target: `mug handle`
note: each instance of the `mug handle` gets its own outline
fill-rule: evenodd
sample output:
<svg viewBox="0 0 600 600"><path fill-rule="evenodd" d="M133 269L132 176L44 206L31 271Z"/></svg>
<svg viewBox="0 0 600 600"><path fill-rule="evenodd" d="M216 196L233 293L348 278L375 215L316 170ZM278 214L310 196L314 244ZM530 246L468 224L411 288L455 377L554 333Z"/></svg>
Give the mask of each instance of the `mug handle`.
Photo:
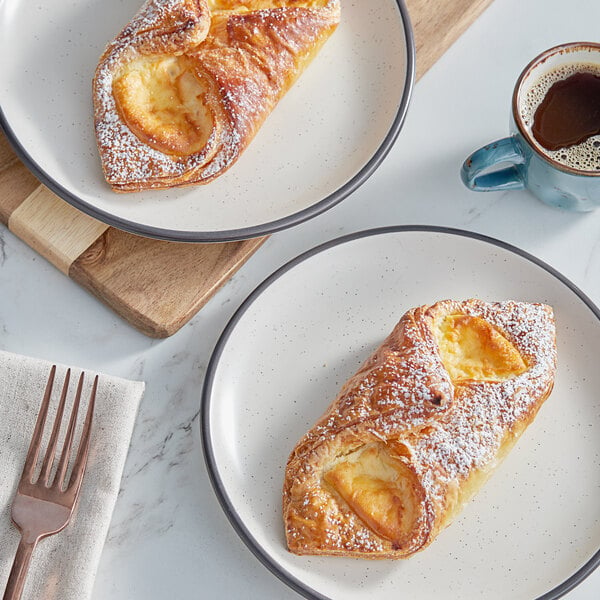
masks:
<svg viewBox="0 0 600 600"><path fill-rule="evenodd" d="M470 189L476 191L491 191L523 189L526 185L516 165L525 163L525 159L519 147L515 142L514 137L506 137L485 146L471 154L464 162L461 169L461 177L464 184ZM481 175L482 172L496 165L505 162L514 164L505 168Z"/></svg>

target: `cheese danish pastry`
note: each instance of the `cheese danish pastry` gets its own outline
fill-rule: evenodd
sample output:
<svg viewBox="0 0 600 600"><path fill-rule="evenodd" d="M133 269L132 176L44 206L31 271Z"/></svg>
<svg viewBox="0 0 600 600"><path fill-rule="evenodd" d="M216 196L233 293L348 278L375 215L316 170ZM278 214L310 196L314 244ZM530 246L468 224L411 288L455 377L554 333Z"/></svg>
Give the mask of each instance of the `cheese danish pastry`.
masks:
<svg viewBox="0 0 600 600"><path fill-rule="evenodd" d="M315 426L302 438L290 456L286 470L283 494L283 513L288 547L293 553L378 558L405 558L425 548L452 520L503 459L532 420L552 390L556 363L555 327L552 309L544 305L509 301L489 303L474 299L465 301L444 301L408 311L385 341L342 388L338 396Z"/></svg>
<svg viewBox="0 0 600 600"><path fill-rule="evenodd" d="M108 46L100 59L93 82L93 93L96 137L105 178L115 191L124 192L206 183L226 171L248 145L266 118L336 28L340 17L339 0L147 0L138 13Z"/></svg>

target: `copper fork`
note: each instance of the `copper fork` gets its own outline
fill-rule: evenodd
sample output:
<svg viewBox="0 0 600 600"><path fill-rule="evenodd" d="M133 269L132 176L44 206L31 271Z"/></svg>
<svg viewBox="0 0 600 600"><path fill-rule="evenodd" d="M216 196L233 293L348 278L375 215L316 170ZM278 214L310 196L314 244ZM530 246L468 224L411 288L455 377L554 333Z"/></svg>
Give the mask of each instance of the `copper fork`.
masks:
<svg viewBox="0 0 600 600"><path fill-rule="evenodd" d="M19 544L3 598L5 600L17 600L21 597L31 556L39 540L62 531L69 522L77 501L87 461L93 412L98 381L97 375L94 381L76 456L69 479L65 486L66 475L68 470L84 378L84 372L80 376L62 449L55 476L52 480L53 467L69 384L70 368L66 373L54 422L39 475L34 483L35 474L57 366L52 366L30 444L23 471L12 506L12 520L21 532L21 540Z"/></svg>

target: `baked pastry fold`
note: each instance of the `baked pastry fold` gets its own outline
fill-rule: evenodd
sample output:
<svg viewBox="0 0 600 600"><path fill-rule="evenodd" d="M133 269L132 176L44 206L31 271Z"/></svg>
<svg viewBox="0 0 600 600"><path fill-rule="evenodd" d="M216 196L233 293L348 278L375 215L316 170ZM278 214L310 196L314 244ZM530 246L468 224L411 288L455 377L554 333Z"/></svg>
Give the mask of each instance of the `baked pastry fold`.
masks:
<svg viewBox="0 0 600 600"><path fill-rule="evenodd" d="M407 311L387 339L346 383L324 415L299 442L288 459L283 492L283 515L288 548L296 554L337 555L370 558L405 558L427 547L492 473L530 423L552 390L556 365L555 327L552 309L545 305L510 301L491 303L473 299L465 301L445 301Z"/></svg>
<svg viewBox="0 0 600 600"><path fill-rule="evenodd" d="M124 192L207 183L228 169L248 145L268 115L335 29L340 19L340 0L147 0L138 13L108 46L99 61L93 83L95 131L105 178L115 191Z"/></svg>

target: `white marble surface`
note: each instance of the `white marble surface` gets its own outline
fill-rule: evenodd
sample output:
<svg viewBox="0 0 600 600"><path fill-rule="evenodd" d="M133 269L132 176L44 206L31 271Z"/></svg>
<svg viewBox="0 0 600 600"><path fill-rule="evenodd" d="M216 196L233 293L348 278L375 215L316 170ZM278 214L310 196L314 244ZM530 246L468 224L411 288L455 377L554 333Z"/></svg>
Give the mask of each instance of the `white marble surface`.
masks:
<svg viewBox="0 0 600 600"><path fill-rule="evenodd" d="M600 305L600 213L568 214L546 207L524 192L477 194L464 189L457 173L464 157L477 147L506 135L511 88L522 67L539 52L561 42L598 39L600 3L590 0L497 0L416 86L405 125L394 148L374 176L360 190L329 212L296 228L273 235L244 268L179 333L163 341L149 339L135 331L3 228L0 233L0 348L147 381L147 391L142 402L117 506L97 577L94 598L121 600L176 598L295 598L299 597L268 572L241 543L222 512L210 486L201 451L199 428L199 397L205 369L217 337L236 308L258 283L290 258L321 242L355 230L390 224L438 224L472 230L505 240L534 254L560 270ZM571 600L594 600L600 597L600 569L567 596Z"/></svg>

